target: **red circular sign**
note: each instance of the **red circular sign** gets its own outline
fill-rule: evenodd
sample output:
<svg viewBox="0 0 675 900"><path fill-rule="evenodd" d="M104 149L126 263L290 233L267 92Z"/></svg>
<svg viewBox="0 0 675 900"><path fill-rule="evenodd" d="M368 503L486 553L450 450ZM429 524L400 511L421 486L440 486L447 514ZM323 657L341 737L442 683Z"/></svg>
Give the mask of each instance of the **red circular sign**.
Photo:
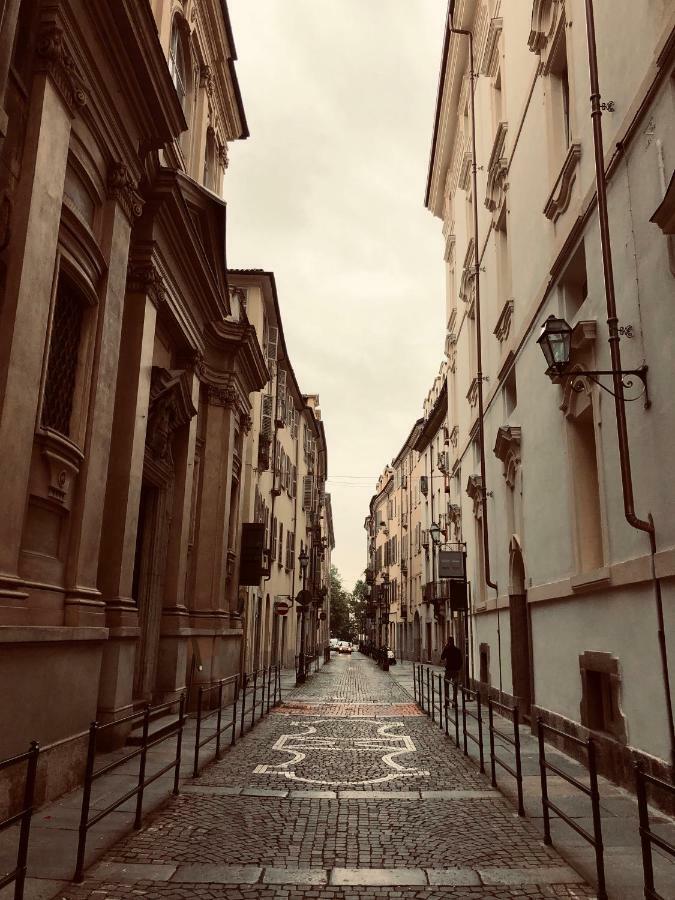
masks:
<svg viewBox="0 0 675 900"><path fill-rule="evenodd" d="M290 606L289 602L282 600L277 600L274 605L274 610L276 614L281 616L285 615L289 612Z"/></svg>

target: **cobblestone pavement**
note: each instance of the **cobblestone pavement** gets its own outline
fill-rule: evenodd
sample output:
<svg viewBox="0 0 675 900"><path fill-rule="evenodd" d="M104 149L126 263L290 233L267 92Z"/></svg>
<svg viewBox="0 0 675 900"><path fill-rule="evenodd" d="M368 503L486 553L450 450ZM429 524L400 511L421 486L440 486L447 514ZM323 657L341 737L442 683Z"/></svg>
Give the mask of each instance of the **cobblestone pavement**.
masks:
<svg viewBox="0 0 675 900"><path fill-rule="evenodd" d="M442 898L593 897L593 891L551 848L545 847L530 820L518 818L511 807L433 725L410 704L410 695L369 660L357 655L337 658L283 700L285 704L183 789L183 793L147 820L142 829L121 841L88 874L84 884L58 893L68 900L123 900L140 898L168 900L223 898L234 900L438 900Z"/></svg>

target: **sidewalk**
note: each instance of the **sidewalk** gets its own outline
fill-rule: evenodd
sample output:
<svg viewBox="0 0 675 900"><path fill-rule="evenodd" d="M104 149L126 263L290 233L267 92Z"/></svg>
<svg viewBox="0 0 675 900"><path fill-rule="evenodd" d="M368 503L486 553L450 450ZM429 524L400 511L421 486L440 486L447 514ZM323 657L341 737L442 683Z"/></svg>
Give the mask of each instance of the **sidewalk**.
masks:
<svg viewBox="0 0 675 900"><path fill-rule="evenodd" d="M24 900L49 900L56 895L63 896L62 892L72 879L75 867L83 790L79 788L37 810L32 817L27 876ZM90 829L88 834L85 867L89 867L133 828L136 800L134 796ZM95 782L92 791L90 816L108 806L138 783L139 756ZM144 791L143 817L160 808L172 795L174 772L170 770ZM181 767L181 784L193 778L196 720L191 713L184 727ZM0 834L0 872L11 871L15 866L19 830L17 826ZM147 753L147 774L150 775L175 759L175 740L168 740ZM96 755L96 770L129 753L131 749L127 746L112 753ZM286 668L281 674L281 699L295 686L295 670ZM200 749L200 769L215 758L215 740ZM216 722L215 716L202 724L202 738L215 732ZM14 884L0 890L0 900L13 900ZM223 749L226 754L231 732L225 731L222 738ZM246 709L245 728L250 729L252 710ZM255 717L255 728L260 720L259 709ZM238 714L237 737L238 742L240 719ZM223 725L229 720L223 712Z"/></svg>
<svg viewBox="0 0 675 900"><path fill-rule="evenodd" d="M643 900L643 869L638 824L637 802L632 794L599 775L606 883L609 897L624 900ZM543 820L538 748L537 739L525 724L520 727L525 815L533 820L543 836ZM590 883L596 884L595 849L551 812L551 832L554 846L565 860ZM548 775L548 788L551 799L584 828L592 832L590 800L562 778ZM654 846L653 861L656 887L664 897L675 897L675 860ZM546 756L560 768L587 784L587 770L580 763L547 743ZM412 662L402 662L390 668L390 676L413 697L414 695ZM675 822L660 812L650 808L652 827L668 841L675 842ZM499 790L517 806L516 780L498 766L497 781ZM490 779L489 736L486 711L484 715L483 746L487 783ZM497 739L496 754L514 767L513 747ZM468 755L478 763L478 744L468 741ZM509 725L499 725L499 729L509 733ZM432 671L443 673L443 668L431 666ZM472 721L469 727L476 734L476 723Z"/></svg>

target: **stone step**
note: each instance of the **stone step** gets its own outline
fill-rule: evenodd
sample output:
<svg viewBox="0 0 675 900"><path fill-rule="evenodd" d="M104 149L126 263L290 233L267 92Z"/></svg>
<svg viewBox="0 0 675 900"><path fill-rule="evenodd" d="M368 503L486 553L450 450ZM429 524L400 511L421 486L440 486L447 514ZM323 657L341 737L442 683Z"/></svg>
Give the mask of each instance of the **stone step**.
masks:
<svg viewBox="0 0 675 900"><path fill-rule="evenodd" d="M148 733L150 740L156 739L169 732L178 723L179 719L178 714L169 712L150 719ZM142 744L143 734L143 725L142 723L129 734L126 741L127 745L138 746Z"/></svg>

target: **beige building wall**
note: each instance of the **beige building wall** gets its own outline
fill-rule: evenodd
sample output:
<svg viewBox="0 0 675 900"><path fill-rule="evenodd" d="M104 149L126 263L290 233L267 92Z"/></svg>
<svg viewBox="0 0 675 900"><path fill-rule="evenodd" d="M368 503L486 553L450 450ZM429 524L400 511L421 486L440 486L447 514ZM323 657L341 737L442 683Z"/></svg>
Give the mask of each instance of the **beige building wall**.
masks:
<svg viewBox="0 0 675 900"><path fill-rule="evenodd" d="M564 316L574 328L572 363L584 369L610 369L608 334L595 190L584 3L457 0L455 24L474 33L475 66L477 196L473 198L467 38L446 34L426 205L442 221L447 275L447 344L452 476L450 500L468 551L474 606L473 677L578 734L590 727L602 744L602 766L615 778L629 782L630 750L637 750L655 767L671 755L648 540L624 521L613 399L589 379L578 394L549 382L536 337L548 314ZM639 400L626 405L638 515L653 514L657 537L656 570L661 579L670 656L675 632L673 495L667 477L672 456L671 354L673 270L667 191L675 163L675 121L672 86L674 14L670 3L595 3L602 101L613 105L603 113L610 223L624 367L649 364L649 408ZM478 482L480 454L476 439L476 273L480 284L485 410L486 485ZM485 587L481 531L485 488L491 568L498 591ZM473 203L478 208L480 271L473 269ZM616 22L633 23L634 27L616 29ZM660 223L650 220L661 205Z"/></svg>

